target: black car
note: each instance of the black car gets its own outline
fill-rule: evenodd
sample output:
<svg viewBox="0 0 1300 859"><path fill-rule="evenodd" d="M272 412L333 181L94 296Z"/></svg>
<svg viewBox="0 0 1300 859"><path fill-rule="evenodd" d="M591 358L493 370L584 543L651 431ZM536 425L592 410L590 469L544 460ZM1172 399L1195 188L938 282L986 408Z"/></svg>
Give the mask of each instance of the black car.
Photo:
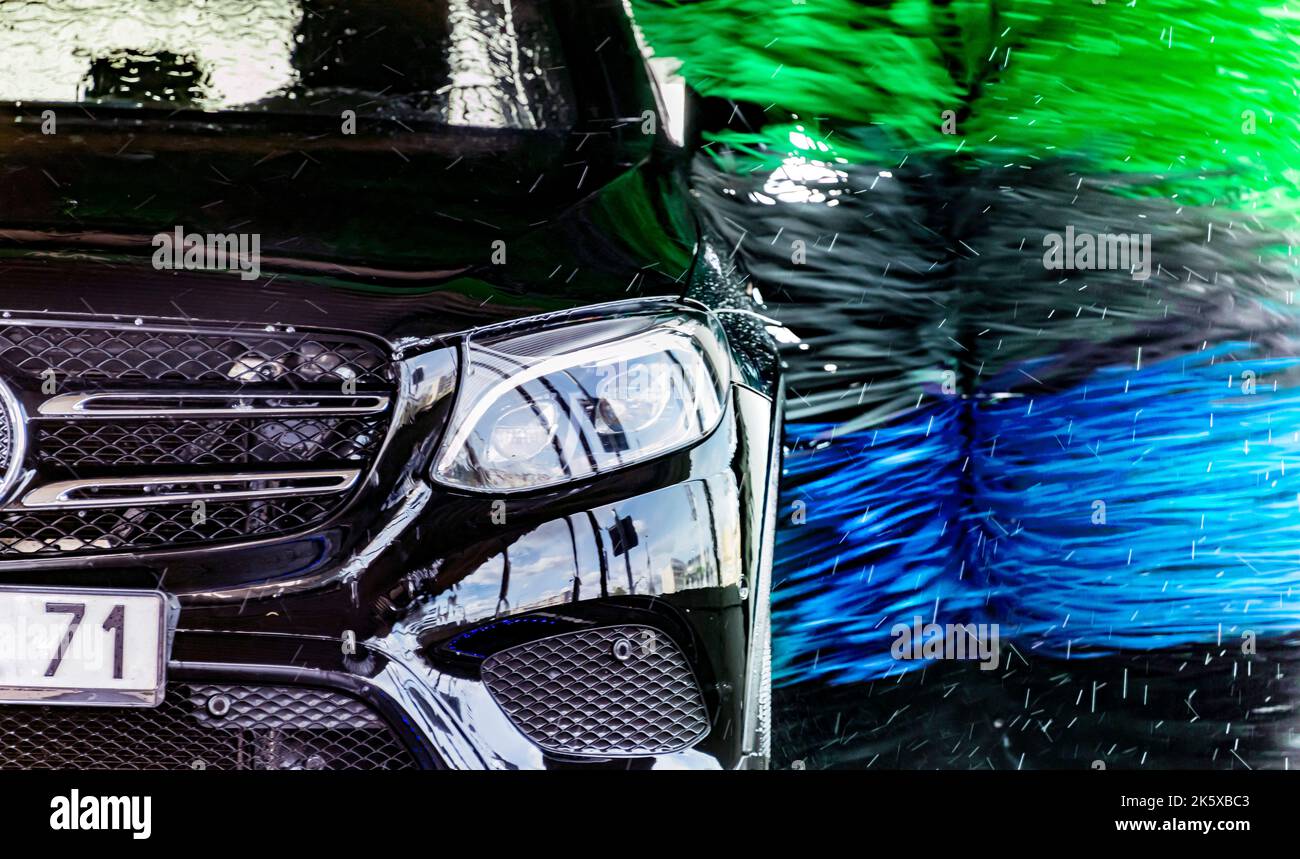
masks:
<svg viewBox="0 0 1300 859"><path fill-rule="evenodd" d="M101 3L47 1L0 8L0 768L725 768L765 766L769 731L769 583L780 449L781 373L767 326L728 247L720 246L692 195L689 166L696 134L662 106L628 12L612 0L264 0L247 4L106 0Z"/></svg>

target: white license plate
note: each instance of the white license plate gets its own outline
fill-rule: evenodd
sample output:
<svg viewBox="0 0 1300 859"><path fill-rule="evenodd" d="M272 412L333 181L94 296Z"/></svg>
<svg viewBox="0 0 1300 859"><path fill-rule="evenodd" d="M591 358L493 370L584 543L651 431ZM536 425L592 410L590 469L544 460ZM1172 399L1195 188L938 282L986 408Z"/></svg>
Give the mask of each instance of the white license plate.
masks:
<svg viewBox="0 0 1300 859"><path fill-rule="evenodd" d="M89 589L0 587L0 704L61 704L131 706L155 706L163 700L169 629L175 614L167 596L157 591Z"/></svg>

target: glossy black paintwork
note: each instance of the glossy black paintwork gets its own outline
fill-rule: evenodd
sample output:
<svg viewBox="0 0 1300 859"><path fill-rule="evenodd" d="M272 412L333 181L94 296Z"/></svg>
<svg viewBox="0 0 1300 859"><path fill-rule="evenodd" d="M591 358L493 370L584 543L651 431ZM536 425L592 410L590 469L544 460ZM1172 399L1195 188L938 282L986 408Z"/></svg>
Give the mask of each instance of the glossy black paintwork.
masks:
<svg viewBox="0 0 1300 859"><path fill-rule="evenodd" d="M219 559L210 551L178 553L167 560L165 585L185 598L185 624L199 628L337 636L349 628L363 638L384 633L394 621L404 617L413 597L435 595L454 584L461 584L510 545L548 523L697 480L728 474L738 484L745 457L733 407L719 429L697 446L623 471L552 491L511 498L505 505L506 523L495 522L498 499L423 484L416 513L402 523L395 536L380 536L378 549L359 574L349 574L347 560L370 543L363 538L378 534L386 517L406 508L398 503L382 507L382 498L403 478L395 477L392 462L403 458L397 451L335 525L304 539L276 541L267 546L224 550ZM45 582L70 581L82 574L62 574L52 570L9 576ZM155 580L151 569L121 583L143 587ZM427 448L423 455L408 450L406 462L428 463ZM768 428L749 427L747 432L765 438ZM597 581L584 596L601 595ZM240 582L231 562L245 572ZM329 547L339 546L338 556L330 557ZM268 575L281 563L282 575ZM292 611L280 610L292 599Z"/></svg>
<svg viewBox="0 0 1300 859"><path fill-rule="evenodd" d="M584 619L650 617L692 657L715 721L707 741L672 765L733 766L742 761L747 668L765 565L764 522L773 500L778 365L740 273L694 213L681 153L662 137L642 134L639 114L654 102L620 4L606 0L557 1L581 115L568 135L374 127L350 139L293 118L173 115L147 118L105 111L93 119L65 116L57 139L43 138L31 122L32 106L10 111L29 120L0 122L0 306L11 312L179 319L342 329L384 342L401 368L405 403L373 473L342 513L309 534L234 546L0 565L0 580L16 584L161 587L180 596L183 606L172 659L175 676L283 678L360 690L402 725L431 766L560 766L511 733L466 660L446 653L447 641L478 624L542 611ZM459 337L481 326L653 295L697 299L720 312L733 350L735 389L722 425L696 446L596 479L509 499L505 524L494 520L493 498L437 487L427 474L454 396L420 399L421 384L454 370ZM668 593L652 581L612 587L608 548L580 547L547 523L626 508L653 530L662 504L706 484L713 515L735 519L737 557L725 577ZM234 274L156 271L149 265L149 236L178 224L194 230L257 231L263 235L263 278L250 284ZM541 599L516 598L524 585L493 565L514 546L554 542L583 568L575 575L537 573ZM504 604L494 614L448 614L449 594L498 586ZM492 264L493 241L505 240L506 262ZM341 652L346 631L360 642L356 655Z"/></svg>
<svg viewBox="0 0 1300 859"><path fill-rule="evenodd" d="M426 709L429 752L450 766L551 766L562 762L524 757L505 726L486 717L495 713L476 678L480 659L520 639L491 631L494 620L538 617L548 624L540 634L562 631L556 619L571 618L583 624L645 622L670 634L692 661L714 723L709 736L677 766L733 766L741 761L746 679L760 577L767 574L762 541L765 509L772 503L774 404L752 391L738 390L722 427L699 446L668 459L606 477L591 486L538 495L511 509L506 526L492 524L491 499L444 492L430 498L425 513L355 579L341 582L322 569L325 580L278 595L254 598L234 587L219 601L186 599L173 653L174 665L184 671L198 664L259 678L263 666L294 666L310 683L364 685L369 694L395 699L404 714ZM656 495L677 492L703 478L718 486L706 516L716 520L734 518L737 555L734 567L716 579L662 594L662 581L624 580L621 569L604 570L600 550L574 544L554 523L608 503L631 513L668 552L689 556L700 546L699 534L673 529L680 514L653 500ZM575 557L580 568L534 566L522 579L492 561L528 540L544 555ZM494 613L447 611L448 602L472 603L474 589L484 589L502 600ZM475 731L481 736L465 750L458 745L457 717L473 722L467 713L478 713ZM344 655L340 646L344 629L356 632L360 647L356 655ZM577 600L556 596L572 589Z"/></svg>
<svg viewBox="0 0 1300 859"><path fill-rule="evenodd" d="M390 269L387 257L375 256L383 265L329 264L298 257L276 258L278 251L263 239L262 280L249 283L234 273L157 271L151 266L149 237L91 233L68 234L0 229L0 263L4 269L3 304L9 311L162 317L338 328L376 335L392 341L449 334L476 326L607 301L644 296L680 295L693 276L694 223L670 217L669 207L682 204L681 180L668 163L649 161L634 168L576 206L515 236L479 225L472 236L450 236L435 223L426 222L419 244L453 248L461 257L453 268L415 272ZM492 264L493 241L504 241L505 263ZM86 247L74 256L66 245ZM189 231L193 223L177 218Z"/></svg>
<svg viewBox="0 0 1300 859"><path fill-rule="evenodd" d="M365 679L379 692L402 699L412 708L429 687L456 701L477 693L477 666L481 658L518 640L489 631L472 636L473 648L456 639L493 623L487 614L450 615L445 609L449 593L478 585L500 593L504 603L494 618L544 617L554 633L556 618L571 617L586 623L646 622L670 634L692 661L713 717L713 730L685 765L735 765L740 761L748 658L759 577L766 574L761 545L764 508L771 503L772 404L755 393L740 391L723 427L697 448L667 462L605 478L597 493L567 492L534 499L523 512L512 510L508 528L491 525L490 499L447 498L430 504L430 518L443 524L442 534L407 545L395 545L353 585L336 582L275 597L212 605L186 604L173 656L176 663L230 663L247 665L242 671L257 677L258 665L288 665L314 672L346 675ZM567 513L580 513L604 501L624 504L674 490L703 475L722 480L737 491L716 494L714 516L734 515L739 531L739 561L728 582L658 594L659 582L637 582L643 589L624 587L620 570L614 570L605 587L596 552L581 548L583 598L569 602L552 601L545 587L562 590L575 586L571 569L533 570L544 586L506 577L492 559L522 540L540 540L542 552L560 556L571 549L567 535L545 527ZM413 575L422 562L440 556L439 546L453 546L454 560L433 576ZM454 765L504 766L530 765L502 750L498 760L469 757ZM343 628L357 632L361 647L356 656L343 656L339 645ZM432 743L440 759L448 757L447 731L433 730ZM651 531L674 523L663 515L645 514L643 522ZM478 727L493 749L504 727ZM414 685L400 681L410 671L436 680ZM699 544L696 535L677 533L688 554Z"/></svg>

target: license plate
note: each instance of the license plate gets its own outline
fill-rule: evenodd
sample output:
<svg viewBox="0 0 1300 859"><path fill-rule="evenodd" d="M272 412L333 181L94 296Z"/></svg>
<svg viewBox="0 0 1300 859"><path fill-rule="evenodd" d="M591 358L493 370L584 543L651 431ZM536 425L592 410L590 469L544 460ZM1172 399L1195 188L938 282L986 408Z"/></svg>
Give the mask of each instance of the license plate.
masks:
<svg viewBox="0 0 1300 859"><path fill-rule="evenodd" d="M121 706L157 706L163 699L169 632L175 620L175 604L160 592L135 590L0 587L0 704L51 704Z"/></svg>

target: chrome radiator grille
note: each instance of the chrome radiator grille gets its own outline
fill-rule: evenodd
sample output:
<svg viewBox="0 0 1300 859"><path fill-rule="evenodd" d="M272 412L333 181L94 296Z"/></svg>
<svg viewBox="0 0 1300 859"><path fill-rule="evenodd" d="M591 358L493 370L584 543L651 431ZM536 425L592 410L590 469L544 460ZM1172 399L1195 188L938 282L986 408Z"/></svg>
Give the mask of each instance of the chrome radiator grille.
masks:
<svg viewBox="0 0 1300 859"><path fill-rule="evenodd" d="M270 326L248 329L152 324L142 320L49 322L0 318L0 377L6 397L20 404L0 429L27 441L13 446L24 461L8 463L12 486L0 509L0 558L164 549L220 541L252 540L305 530L322 523L342 507L370 469L387 433L396 382L387 350L375 342L342 334Z"/></svg>

